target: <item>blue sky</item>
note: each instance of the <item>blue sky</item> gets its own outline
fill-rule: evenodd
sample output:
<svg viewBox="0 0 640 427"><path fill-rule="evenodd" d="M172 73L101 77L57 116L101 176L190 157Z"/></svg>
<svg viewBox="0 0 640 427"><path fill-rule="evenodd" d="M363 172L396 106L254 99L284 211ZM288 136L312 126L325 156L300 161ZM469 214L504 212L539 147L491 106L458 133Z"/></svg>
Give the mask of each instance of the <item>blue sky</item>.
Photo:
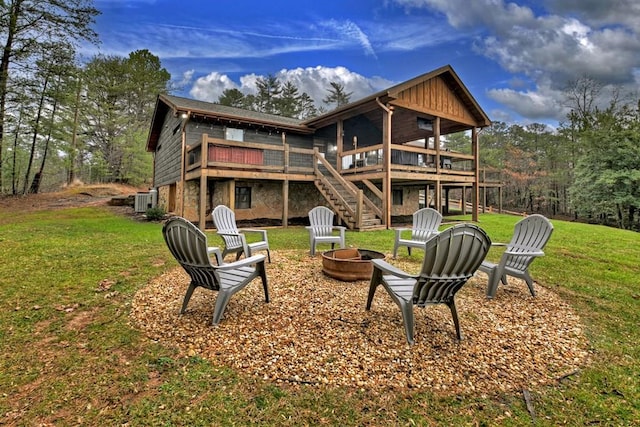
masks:
<svg viewBox="0 0 640 427"><path fill-rule="evenodd" d="M585 75L602 82L605 97L614 90L634 94L637 101L640 87L640 3L636 0L541 0L537 1L471 0L299 0L234 0L95 0L95 5L102 13L97 19L96 27L102 42L99 47L86 47L83 54L87 57L97 54L126 56L137 49L147 49L159 57L178 88L173 94L215 102L224 89L237 88L246 93L253 93L257 78L271 74L290 81L319 101L324 97L330 81L339 81L352 93L352 101L445 65L451 65L491 119L524 125L535 122L556 126L568 113L564 90L569 83Z"/></svg>

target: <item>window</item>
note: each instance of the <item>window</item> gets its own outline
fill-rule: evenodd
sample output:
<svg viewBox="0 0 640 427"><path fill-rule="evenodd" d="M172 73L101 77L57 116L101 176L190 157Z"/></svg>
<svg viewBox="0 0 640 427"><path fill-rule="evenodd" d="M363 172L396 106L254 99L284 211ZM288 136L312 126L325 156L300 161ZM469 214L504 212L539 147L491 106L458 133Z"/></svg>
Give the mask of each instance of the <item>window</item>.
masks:
<svg viewBox="0 0 640 427"><path fill-rule="evenodd" d="M392 193L392 204L395 205L403 205L403 192L402 188L397 190L393 190Z"/></svg>
<svg viewBox="0 0 640 427"><path fill-rule="evenodd" d="M235 187L235 209L251 209L251 187Z"/></svg>
<svg viewBox="0 0 640 427"><path fill-rule="evenodd" d="M244 131L243 129L227 127L225 130L225 139L235 141L242 141L244 140L243 135Z"/></svg>

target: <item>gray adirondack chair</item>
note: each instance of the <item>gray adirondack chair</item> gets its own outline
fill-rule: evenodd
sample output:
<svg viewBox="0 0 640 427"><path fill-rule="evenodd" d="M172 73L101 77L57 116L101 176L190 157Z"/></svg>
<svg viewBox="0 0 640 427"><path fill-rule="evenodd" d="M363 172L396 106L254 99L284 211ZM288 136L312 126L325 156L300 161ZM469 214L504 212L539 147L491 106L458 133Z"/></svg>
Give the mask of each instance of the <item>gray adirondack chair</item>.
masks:
<svg viewBox="0 0 640 427"><path fill-rule="evenodd" d="M372 259L373 271L365 310L370 310L376 289L380 284L400 309L402 314L407 342L414 345L414 306L423 307L436 304L446 304L451 312L458 340L462 338L455 302L455 295L474 274L484 259L491 245L491 241L485 232L476 225L463 223L456 225L443 231L433 238L426 242L424 258L420 272L416 274L407 273L380 259Z"/></svg>
<svg viewBox="0 0 640 427"><path fill-rule="evenodd" d="M213 209L212 214L214 225L217 230L217 234L221 236L225 244L222 254L224 258L229 253L236 253L236 260L240 258L243 253L248 257L252 255L257 251L266 250L268 261L271 262L267 231L260 229L245 228L239 229L236 224L235 213L228 207L224 205L218 205ZM244 234L252 233L260 236L257 240L249 242Z"/></svg>
<svg viewBox="0 0 640 427"><path fill-rule="evenodd" d="M261 278L265 296L265 302L269 302L268 286L265 265L265 256L261 254L253 256L231 263L225 263L219 249L215 247L208 247L206 235L193 224L181 217L171 217L163 227L163 233L164 239L171 253L191 278L191 281L185 295L180 313L185 313L189 301L195 289L201 287L218 292L213 315L213 325L218 324L231 297L246 286L257 277ZM218 265L214 265L210 258L211 253L215 256Z"/></svg>
<svg viewBox="0 0 640 427"><path fill-rule="evenodd" d="M341 249L345 247L345 233L346 227L334 225L334 212L329 208L322 206L318 206L310 210L308 216L309 216L310 226L305 227L309 231L311 256L315 256L316 248L318 244L331 244L331 249L333 249L337 243Z"/></svg>
<svg viewBox="0 0 640 427"><path fill-rule="evenodd" d="M426 241L439 233L438 229L442 221L442 216L437 210L430 208L423 208L413 213L413 220L411 228L395 228L395 239L393 253L393 258L397 257L398 248L402 246L407 247L408 253L411 256L411 248L418 248L423 249ZM410 237L407 235L410 230Z"/></svg>
<svg viewBox="0 0 640 427"><path fill-rule="evenodd" d="M528 270L529 266L536 258L544 255L543 249L550 238L553 231L553 226L547 218L538 214L533 214L516 223L511 241L507 244L503 243L494 243L493 246L507 246L498 264L487 261L483 262L479 269L488 274L487 298L494 298L500 281L507 286L507 275L523 279L528 285L531 295L535 296L533 281Z"/></svg>

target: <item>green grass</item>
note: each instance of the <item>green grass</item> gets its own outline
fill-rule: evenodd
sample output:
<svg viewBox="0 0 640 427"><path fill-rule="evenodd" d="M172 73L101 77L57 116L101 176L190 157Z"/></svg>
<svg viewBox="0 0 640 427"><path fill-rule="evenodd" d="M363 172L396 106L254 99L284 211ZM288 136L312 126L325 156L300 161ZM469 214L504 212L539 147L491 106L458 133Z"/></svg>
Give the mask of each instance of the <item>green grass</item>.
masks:
<svg viewBox="0 0 640 427"><path fill-rule="evenodd" d="M488 425L633 425L640 420L640 309L640 234L592 225L554 221L555 230L544 256L531 266L535 280L559 293L581 316L594 354L592 364L555 385L530 390L536 414L534 423L519 392L478 396L441 397L427 392L409 392L391 395L372 390L279 387L196 357L180 358L174 350L149 340L130 326L128 314L133 294L153 277L176 265L165 248L159 223L138 222L99 208L84 208L31 213L0 220L0 425L194 425L265 425L282 426L315 425ZM296 227L268 230L271 249L298 249L303 257L309 249L306 229ZM349 245L387 252L392 250L393 230L346 234ZM517 217L483 214L479 223L495 241L508 241ZM210 233L210 244L220 244L216 236Z"/></svg>

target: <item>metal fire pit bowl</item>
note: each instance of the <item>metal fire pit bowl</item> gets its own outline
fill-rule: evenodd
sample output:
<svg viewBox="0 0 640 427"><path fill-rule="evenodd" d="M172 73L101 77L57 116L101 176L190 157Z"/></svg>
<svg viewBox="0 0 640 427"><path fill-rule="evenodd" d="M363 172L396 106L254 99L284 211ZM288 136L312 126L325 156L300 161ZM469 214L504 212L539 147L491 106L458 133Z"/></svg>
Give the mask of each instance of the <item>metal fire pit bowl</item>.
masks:
<svg viewBox="0 0 640 427"><path fill-rule="evenodd" d="M384 259L385 255L379 252L365 249L347 248L327 251L322 253L322 258L323 272L330 277L343 281L369 280L372 274L373 266L370 259Z"/></svg>

